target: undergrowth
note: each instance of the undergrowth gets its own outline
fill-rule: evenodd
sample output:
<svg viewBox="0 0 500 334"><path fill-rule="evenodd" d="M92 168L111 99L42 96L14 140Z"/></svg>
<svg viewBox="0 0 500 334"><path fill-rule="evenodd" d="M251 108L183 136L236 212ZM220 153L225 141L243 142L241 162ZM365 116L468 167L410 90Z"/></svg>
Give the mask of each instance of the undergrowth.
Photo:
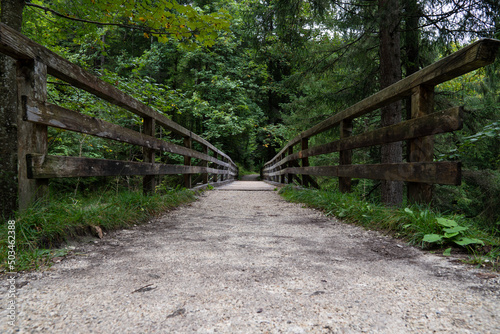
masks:
<svg viewBox="0 0 500 334"><path fill-rule="evenodd" d="M195 192L186 189L169 191L163 194L143 195L142 191L127 191L117 192L111 191L93 195L89 197L62 197L52 198L50 203L36 203L24 212L16 214L15 221L16 271L33 270L50 263L51 257L64 255L65 249L55 249L65 242L80 236L96 234L96 226L104 232L144 222L161 213L185 203L195 200ZM0 226L0 272L13 271L7 268L8 241L7 243L8 227L6 222Z"/></svg>
<svg viewBox="0 0 500 334"><path fill-rule="evenodd" d="M354 223L369 229L379 230L405 240L411 244L427 249L446 249L444 254L448 255L452 249L467 251L470 255L468 263L484 266L488 265L499 271L500 255L500 238L479 228L474 222L460 215L446 216L432 210L427 206L412 205L405 208L389 208L379 204L365 201L353 194L330 190L303 189L291 186L286 186L280 190L280 194L288 201L300 203L322 210L328 216L334 216L350 223ZM442 220L453 221L455 225L460 227L460 234L453 238L443 230ZM462 240L473 240L470 244L459 245ZM441 235L441 238L431 237ZM431 239L434 242L426 242Z"/></svg>

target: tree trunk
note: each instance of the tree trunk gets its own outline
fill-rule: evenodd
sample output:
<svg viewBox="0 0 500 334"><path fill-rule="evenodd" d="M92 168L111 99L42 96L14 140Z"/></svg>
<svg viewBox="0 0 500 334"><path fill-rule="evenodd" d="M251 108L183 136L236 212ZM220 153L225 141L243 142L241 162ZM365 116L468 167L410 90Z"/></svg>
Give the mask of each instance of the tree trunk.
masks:
<svg viewBox="0 0 500 334"><path fill-rule="evenodd" d="M380 88L382 89L400 80L402 76L401 71L400 40L400 34L399 27L400 17L399 0L379 0L380 26ZM382 181L382 201L387 205L395 206L402 204L403 194L403 183L399 181ZM382 145L381 152L381 157L382 163L395 163L402 162L402 142L398 142ZM381 109L382 113L381 126L386 126L395 124L401 121L401 103L397 102Z"/></svg>
<svg viewBox="0 0 500 334"><path fill-rule="evenodd" d="M16 64L13 59L0 53L0 174L0 192L1 214L5 220L13 216L13 212L17 209L17 95ZM17 30L20 31L22 26L22 14L25 4L25 0L1 0L0 22L4 23Z"/></svg>

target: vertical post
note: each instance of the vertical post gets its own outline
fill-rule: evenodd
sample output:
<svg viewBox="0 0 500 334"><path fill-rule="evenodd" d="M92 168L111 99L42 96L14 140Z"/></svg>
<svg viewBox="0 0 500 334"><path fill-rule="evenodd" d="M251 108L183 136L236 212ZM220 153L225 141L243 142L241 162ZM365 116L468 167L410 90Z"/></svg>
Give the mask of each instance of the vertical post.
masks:
<svg viewBox="0 0 500 334"><path fill-rule="evenodd" d="M204 184L208 184L208 172L204 173L203 172L202 179L202 183ZM203 147L203 153L207 155L208 155L208 148L205 144ZM204 161L203 163L203 167L208 168L209 164L208 161Z"/></svg>
<svg viewBox="0 0 500 334"><path fill-rule="evenodd" d="M281 173L280 178L279 182L283 184L285 184L285 174L282 174ZM286 156L286 152L282 153L281 158L280 156L280 161L284 159ZM286 168L286 166L282 164L279 169L282 170Z"/></svg>
<svg viewBox="0 0 500 334"><path fill-rule="evenodd" d="M413 89L411 100L411 115L412 119L424 116L433 112L434 104L434 87L421 85ZM434 140L433 136L427 136L410 140L409 152L408 157L410 162L433 162L433 156ZM432 199L432 190L433 188L431 184L408 182L408 198L409 202L418 203L430 203Z"/></svg>
<svg viewBox="0 0 500 334"><path fill-rule="evenodd" d="M345 138L351 136L353 128L353 124L352 120L345 119L340 122L340 139ZM352 150L341 150L339 153L339 159L340 165L350 165L352 162ZM352 188L351 187L351 178L347 177L339 177L339 188L342 193L351 192Z"/></svg>
<svg viewBox="0 0 500 334"><path fill-rule="evenodd" d="M155 191L155 175L145 175L143 178L143 194L153 194ZM155 120L150 117L143 117L143 131L145 135L155 136ZM155 151L149 148L143 147L143 161L154 164L155 160Z"/></svg>
<svg viewBox="0 0 500 334"><path fill-rule="evenodd" d="M226 179L226 174L221 174L221 182L225 181ZM221 156L221 160L224 162L226 162L227 159L223 156ZM221 166L221 170L224 171L226 170L226 167L225 166Z"/></svg>
<svg viewBox="0 0 500 334"><path fill-rule="evenodd" d="M302 138L301 143L301 150L307 150L308 148L308 144L309 138ZM309 175L302 175L302 184L304 187L308 187L309 185ZM305 158L301 158L301 161L302 167L309 167L309 161L307 157Z"/></svg>
<svg viewBox="0 0 500 334"><path fill-rule="evenodd" d="M293 183L293 179L294 175L289 173L287 176L287 182L288 184L292 184ZM293 145L288 148L288 155L292 155L293 153ZM287 164L287 167L293 167L293 161L289 161Z"/></svg>
<svg viewBox="0 0 500 334"><path fill-rule="evenodd" d="M219 180L219 174L216 174L214 175L215 181L216 184ZM216 151L212 151L214 152L214 155L215 159L219 159L219 155ZM217 169L219 169L219 165L217 163L215 167Z"/></svg>
<svg viewBox="0 0 500 334"><path fill-rule="evenodd" d="M18 180L19 210L26 210L34 200L48 198L48 179L29 179L28 174L29 168L27 160L27 154L36 153L46 155L48 146L47 141L47 126L24 121L24 117L27 106L27 101L35 99L42 103L46 101L47 95L46 85L47 79L47 66L38 60L18 61L17 73L18 95L18 115L17 119L18 131Z"/></svg>
<svg viewBox="0 0 500 334"><path fill-rule="evenodd" d="M191 180L192 182L191 174L184 174L184 180L185 188L189 189L192 188ZM184 146L191 149L192 143L191 137L185 137L184 140ZM187 156L184 156L184 165L189 166L191 166L191 157Z"/></svg>

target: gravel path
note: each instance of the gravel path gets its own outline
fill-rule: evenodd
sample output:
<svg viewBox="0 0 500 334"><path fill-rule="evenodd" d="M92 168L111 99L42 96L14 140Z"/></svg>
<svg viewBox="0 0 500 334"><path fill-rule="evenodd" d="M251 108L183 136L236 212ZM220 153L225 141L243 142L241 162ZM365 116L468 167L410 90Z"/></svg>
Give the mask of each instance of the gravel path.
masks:
<svg viewBox="0 0 500 334"><path fill-rule="evenodd" d="M28 333L320 333L500 333L500 303L499 278L484 278L494 276L435 255L423 253L396 240L326 217L319 212L286 202L274 191L229 191L214 190L201 195L199 201L171 212L157 220L131 229L109 233L102 239L76 244L73 253L45 272L24 274L18 277L18 333ZM3 308L0 315L0 333L14 332L6 322L6 312ZM2 304L5 300L6 284L2 284Z"/></svg>

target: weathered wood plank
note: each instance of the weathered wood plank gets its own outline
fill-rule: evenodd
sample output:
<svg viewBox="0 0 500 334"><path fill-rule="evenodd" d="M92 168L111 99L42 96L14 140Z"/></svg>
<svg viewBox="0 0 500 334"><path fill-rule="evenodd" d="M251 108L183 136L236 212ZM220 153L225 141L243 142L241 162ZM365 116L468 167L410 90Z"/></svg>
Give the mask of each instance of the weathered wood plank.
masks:
<svg viewBox="0 0 500 334"><path fill-rule="evenodd" d="M143 194L151 194L155 192L155 186L156 188L155 179L155 175L145 175L143 178ZM143 119L143 131L145 135L149 136L154 138L155 134L155 120L148 117ZM150 163L155 164L155 150L143 146L143 161L146 163Z"/></svg>
<svg viewBox="0 0 500 334"><path fill-rule="evenodd" d="M341 140L349 138L351 136L353 129L353 124L352 120L343 120L340 124L340 134ZM348 150L344 149L345 150L340 150L339 155L339 161L340 165L352 165L352 150ZM351 185L351 178L345 177L339 177L339 190L342 192L352 192Z"/></svg>
<svg viewBox="0 0 500 334"><path fill-rule="evenodd" d="M293 182L294 174L290 174L290 172L287 176L287 182L288 184L292 184ZM288 155L292 155L293 153L293 146L288 148ZM293 161L289 161L287 164L287 167L294 167Z"/></svg>
<svg viewBox="0 0 500 334"><path fill-rule="evenodd" d="M31 180L27 177L28 167L25 158L26 154L33 153L46 154L48 149L47 144L47 126L25 122L22 117L28 98L36 98L42 100L46 99L46 89L47 67L42 63L38 61L27 60L17 62L18 107L17 114L17 128L18 180L18 197L19 209L22 211L28 208L35 200L47 197L48 193L48 179Z"/></svg>
<svg viewBox="0 0 500 334"><path fill-rule="evenodd" d="M412 119L420 119L433 112L434 106L434 87L421 85L413 89L411 99L411 115ZM428 162L433 161L434 149L434 140L433 136L426 136L424 137L415 138L409 141L409 147L408 158L409 162ZM409 202L418 203L430 203L432 199L432 195L433 189L432 185L427 184L410 182L408 185L408 190L407 194Z"/></svg>
<svg viewBox="0 0 500 334"><path fill-rule="evenodd" d="M36 43L3 23L0 23L0 51L16 59L39 59L47 65L48 74L63 80L77 87L87 91L105 100L130 111L142 117L150 117L156 120L162 126L182 136L188 136L200 143L206 145L231 161L229 157L206 140L183 127L139 101L129 96L110 84L105 82L46 48Z"/></svg>
<svg viewBox="0 0 500 334"><path fill-rule="evenodd" d="M230 165L206 154L155 138L121 126L92 117L48 103L42 103L38 101L28 100L25 105L23 119L27 121L82 133L140 146L155 150L173 153L208 161L228 167Z"/></svg>
<svg viewBox="0 0 500 334"><path fill-rule="evenodd" d="M458 162L440 162L418 163L414 163L378 164L331 166L297 167L289 167L274 173L267 173L271 176L275 174L278 175L282 173L304 174L309 175L358 178L374 179L396 181L419 182L433 184L461 185L461 164Z"/></svg>
<svg viewBox="0 0 500 334"><path fill-rule="evenodd" d="M437 112L421 117L405 121L400 123L361 134L345 138L325 144L316 146L304 151L297 152L288 156L284 160L277 163L274 167L292 160L313 156L346 150L377 145L422 137L442 133L455 131L461 129L463 125L462 114L463 116L463 107L455 107L444 111Z"/></svg>
<svg viewBox="0 0 500 334"><path fill-rule="evenodd" d="M184 184L187 189L190 189L192 186L192 178L191 174L184 174ZM184 140L184 145L186 148L191 149L192 145L192 141L190 137L185 137ZM187 156L184 156L184 165L187 166L191 166L191 158Z"/></svg>
<svg viewBox="0 0 500 334"><path fill-rule="evenodd" d="M204 184L208 184L209 176L209 174L208 173L204 173L203 175L202 173L202 183ZM203 154L207 155L208 157L209 151L209 150L207 146L205 145L203 145ZM206 160L204 160L202 164L202 166L208 168L209 164L210 163Z"/></svg>
<svg viewBox="0 0 500 334"><path fill-rule="evenodd" d="M310 137L327 130L339 124L342 119L352 119L360 116L401 99L403 97L411 94L412 89L420 85L427 85L434 86L494 62L500 45L500 41L493 39L482 39L436 62L413 74L386 88L348 108L330 117L313 127L303 132L288 142L276 156L282 154L290 145L294 145L300 142L302 138Z"/></svg>
<svg viewBox="0 0 500 334"><path fill-rule="evenodd" d="M308 148L309 142L309 138L307 137L301 139L301 151L306 151ZM308 187L309 185L309 178L307 174L302 174L301 177L303 186ZM303 167L307 167L309 166L309 162L308 157L301 156L301 166ZM282 162L284 160L283 158Z"/></svg>
<svg viewBox="0 0 500 334"><path fill-rule="evenodd" d="M82 177L97 176L139 175L155 175L178 174L196 174L200 173L227 174L228 171L198 166L171 165L165 164L157 164L141 162L134 162L115 160L109 160L88 158L59 156L54 156L35 154L27 154L28 170L28 177L33 179L48 178Z"/></svg>

